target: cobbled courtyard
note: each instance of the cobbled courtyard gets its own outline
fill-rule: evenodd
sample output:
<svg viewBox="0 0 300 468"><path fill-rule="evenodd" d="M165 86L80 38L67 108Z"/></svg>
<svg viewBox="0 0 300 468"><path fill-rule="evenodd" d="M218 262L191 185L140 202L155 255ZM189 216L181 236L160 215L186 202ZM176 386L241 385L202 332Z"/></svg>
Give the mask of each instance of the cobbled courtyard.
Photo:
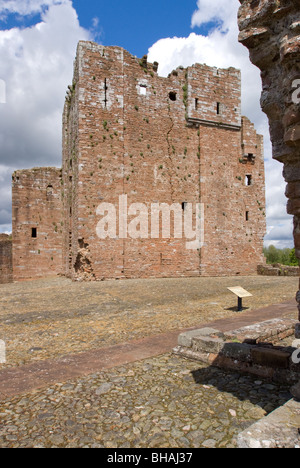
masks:
<svg viewBox="0 0 300 468"><path fill-rule="evenodd" d="M156 346L153 337L173 336L174 340L181 330L224 321L234 329L237 321L267 306L293 301L297 288L297 278L257 277L207 278L113 281L89 283L73 283L65 278L55 278L0 286L0 338L6 344L6 364L0 364L0 447L28 447L183 448L212 447L236 447L236 435L291 398L288 386L271 383L253 376L236 374L172 356L172 342L165 344L165 348ZM85 356L94 361L91 370L78 368L75 376L63 377L59 372L48 381L42 367L65 362L68 367L68 355L75 362ZM136 353L122 363L122 347L125 343L130 351L131 343L151 343L152 337L154 343L148 355ZM233 286L242 286L254 295L244 301L245 311L237 313L236 299L226 288ZM5 389L13 380L6 375L17 378L20 372L31 380L31 387L6 393ZM115 364L109 361L105 367L96 359L110 351L112 357L115 349L120 354ZM39 371L44 377L43 384L34 385L34 366L39 366ZM283 316L297 319L296 305L283 312ZM258 312L252 319L257 322Z"/></svg>

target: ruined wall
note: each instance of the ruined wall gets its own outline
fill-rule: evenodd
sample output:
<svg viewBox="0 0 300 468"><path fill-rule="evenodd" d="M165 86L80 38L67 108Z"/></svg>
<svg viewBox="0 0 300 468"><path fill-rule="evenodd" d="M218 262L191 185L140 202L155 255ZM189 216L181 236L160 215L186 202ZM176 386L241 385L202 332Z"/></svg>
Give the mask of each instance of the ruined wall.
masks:
<svg viewBox="0 0 300 468"><path fill-rule="evenodd" d="M4 234L0 234L0 284L9 283L13 281L12 260L12 241L9 236Z"/></svg>
<svg viewBox="0 0 300 468"><path fill-rule="evenodd" d="M252 124L240 115L240 72L234 69L220 70L202 65L196 65L187 69L180 67L167 78L157 76L157 64L148 64L145 56L141 61L121 48L100 46L89 42L80 42L78 47L73 82L69 89L64 111L63 128L63 211L65 231L63 253L64 272L75 279L99 279L106 278L246 274L255 274L258 264L263 261L262 250L265 231L265 200L262 138L256 134ZM99 239L95 231L101 217L97 211L99 204L106 202L118 206L121 194L127 194L128 207L133 203L144 203L150 212L151 203L181 204L183 211L186 203L203 203L205 218L205 244L201 250L187 250L186 239L148 238L135 239L129 238ZM120 222L117 215L117 230Z"/></svg>
<svg viewBox="0 0 300 468"><path fill-rule="evenodd" d="M64 225L62 218L61 199L62 180L61 175L61 170L54 168L38 168L30 170L16 171L13 175L12 195L13 213L12 217L13 227L13 265L14 281L51 276L62 272L62 240Z"/></svg>
<svg viewBox="0 0 300 468"><path fill-rule="evenodd" d="M261 101L262 108L269 118L271 139L273 146L273 157L284 164L283 174L287 183L288 213L294 216L294 237L297 256L300 260L300 110L300 35L299 0L240 0L241 5L239 13L240 42L249 49L251 61L261 69L263 89ZM297 296L300 312L300 291Z"/></svg>

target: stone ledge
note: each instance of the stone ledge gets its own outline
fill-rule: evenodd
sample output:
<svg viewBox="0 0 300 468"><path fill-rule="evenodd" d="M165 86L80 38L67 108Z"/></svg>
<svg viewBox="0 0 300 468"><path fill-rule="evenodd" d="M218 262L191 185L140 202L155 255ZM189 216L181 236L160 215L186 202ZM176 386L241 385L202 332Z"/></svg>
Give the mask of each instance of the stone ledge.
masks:
<svg viewBox="0 0 300 468"><path fill-rule="evenodd" d="M178 346L172 350L174 354L214 366L257 375L277 382L295 384L300 380L300 365L292 362L292 355L296 348L279 346L278 342L282 339L294 335L297 321L290 319L274 319L224 333L212 328L205 328L182 333L178 339Z"/></svg>

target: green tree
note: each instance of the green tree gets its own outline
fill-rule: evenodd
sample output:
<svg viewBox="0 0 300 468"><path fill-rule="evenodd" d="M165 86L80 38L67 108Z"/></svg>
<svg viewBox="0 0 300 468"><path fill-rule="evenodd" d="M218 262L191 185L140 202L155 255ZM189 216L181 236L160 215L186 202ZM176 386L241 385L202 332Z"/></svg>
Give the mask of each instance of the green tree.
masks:
<svg viewBox="0 0 300 468"><path fill-rule="evenodd" d="M294 247L290 252L289 261L291 266L297 266L299 265L299 261L296 256L295 249Z"/></svg>
<svg viewBox="0 0 300 468"><path fill-rule="evenodd" d="M280 263L280 256L279 251L274 245L270 245L267 250L267 256L266 254L267 262L267 263L272 264L276 263Z"/></svg>

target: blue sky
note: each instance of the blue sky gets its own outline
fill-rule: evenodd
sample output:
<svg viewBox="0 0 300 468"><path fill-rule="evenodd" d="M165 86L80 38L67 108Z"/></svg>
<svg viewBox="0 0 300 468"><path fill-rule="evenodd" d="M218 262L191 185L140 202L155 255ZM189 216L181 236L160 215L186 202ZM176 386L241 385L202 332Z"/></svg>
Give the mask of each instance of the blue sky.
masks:
<svg viewBox="0 0 300 468"><path fill-rule="evenodd" d="M117 45L123 47L131 53L140 57L147 53L149 48L161 38L174 36L185 37L189 35L191 31L191 17L196 8L196 4L195 0L152 0L149 2L142 2L138 0L132 0L128 2L117 0L103 1L85 0L76 0L73 3L79 15L81 23L84 27L89 28L95 18L99 18L99 34L98 39L106 45Z"/></svg>
<svg viewBox="0 0 300 468"><path fill-rule="evenodd" d="M147 53L149 48L160 39L167 37L186 37L191 33L192 29L204 35L216 24L212 21L199 28L191 28L191 21L192 15L197 8L196 0L151 0L151 2L141 2L137 0L131 0L127 2L120 0L101 1L93 0L73 0L73 5L78 15L82 27L92 32L95 40L108 46L112 45L121 46L136 56L141 57ZM27 28L41 21L41 13L34 13L27 15L22 15L18 13L9 13L0 23L0 29L9 29L15 27ZM47 8L43 7L43 12Z"/></svg>
<svg viewBox="0 0 300 468"><path fill-rule="evenodd" d="M11 175L14 170L40 166L61 166L61 119L66 89L72 80L73 66L78 40L92 40L107 46L119 45L138 57L148 54L149 61L159 61L159 74L165 76L179 65L188 66L197 62L224 68L233 66L242 70L242 111L255 125L258 132L265 136L265 149L267 214L268 231L265 240L267 245L271 243L279 247L292 246L292 219L286 212L285 184L283 180L281 164L273 160L267 120L260 107L261 82L259 70L250 63L248 51L238 41L237 13L240 4L239 0L154 0L150 2L111 0L0 0L0 232L11 231ZM2 96L5 90L5 103Z"/></svg>

